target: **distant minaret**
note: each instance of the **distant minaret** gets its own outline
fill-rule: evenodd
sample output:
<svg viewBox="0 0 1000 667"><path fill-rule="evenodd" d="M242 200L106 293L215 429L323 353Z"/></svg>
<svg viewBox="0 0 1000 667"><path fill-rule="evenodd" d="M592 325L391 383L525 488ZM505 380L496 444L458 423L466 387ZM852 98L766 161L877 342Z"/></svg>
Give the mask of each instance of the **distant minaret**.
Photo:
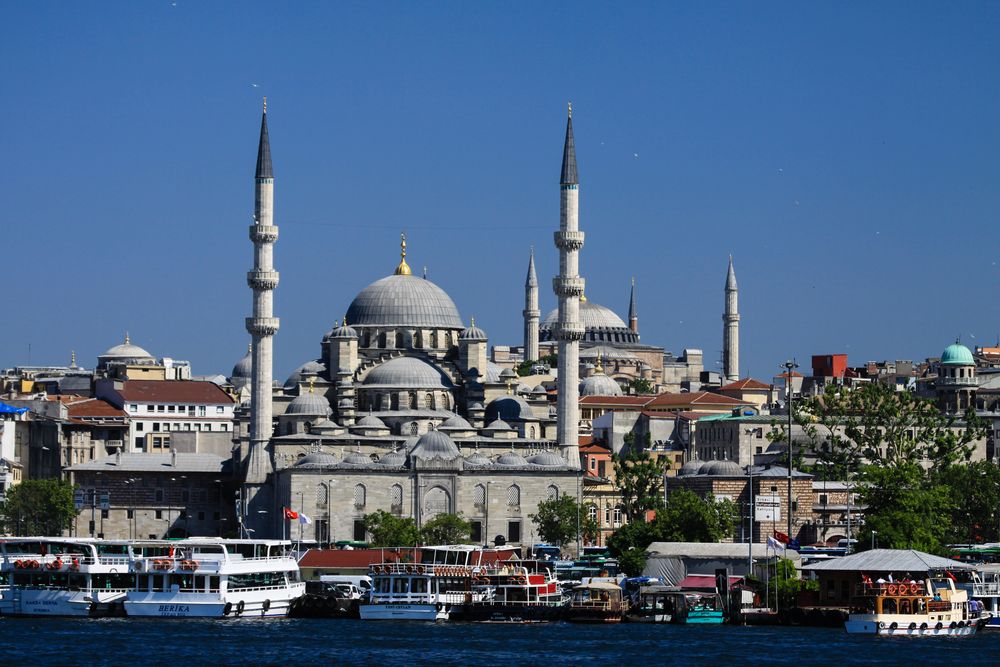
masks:
<svg viewBox="0 0 1000 667"><path fill-rule="evenodd" d="M535 267L533 246L532 246L525 286L525 307L523 311L524 323L524 360L539 360L539 320L540 316L538 290L538 284Z"/></svg>
<svg viewBox="0 0 1000 667"><path fill-rule="evenodd" d="M723 317L724 324L723 339L723 374L726 382L734 382L739 380L739 324L740 316L738 312L738 289L731 255L730 254L725 291L725 309Z"/></svg>
<svg viewBox="0 0 1000 667"><path fill-rule="evenodd" d="M253 316L245 319L246 328L252 337L252 366L250 444L245 481L250 485L260 485L266 482L273 468L269 444L272 433L272 385L273 337L279 328L279 319L273 316L273 292L279 281L279 273L273 270L273 247L278 237L278 227L273 224L273 173L266 116L267 110L265 97L260 133L255 179L255 206L254 223L250 226L249 235L254 247L254 269L247 274L247 282L253 293ZM255 489L249 489L249 494L255 494ZM249 496L245 501L253 502Z"/></svg>
<svg viewBox="0 0 1000 667"><path fill-rule="evenodd" d="M635 280L634 276L631 280L631 287L629 309L628 313L629 327L632 332L638 334L638 318L637 314L636 301Z"/></svg>
<svg viewBox="0 0 1000 667"><path fill-rule="evenodd" d="M579 318L580 299L584 292L585 280L579 276L579 252L584 243L584 234L578 230L578 178L572 122L572 109L569 105L560 183L560 229L555 235L555 243L560 252L560 275L553 279L553 287L558 300L558 322L553 333L558 342L558 371L557 444L561 446L569 466L579 469L579 342L585 333Z"/></svg>

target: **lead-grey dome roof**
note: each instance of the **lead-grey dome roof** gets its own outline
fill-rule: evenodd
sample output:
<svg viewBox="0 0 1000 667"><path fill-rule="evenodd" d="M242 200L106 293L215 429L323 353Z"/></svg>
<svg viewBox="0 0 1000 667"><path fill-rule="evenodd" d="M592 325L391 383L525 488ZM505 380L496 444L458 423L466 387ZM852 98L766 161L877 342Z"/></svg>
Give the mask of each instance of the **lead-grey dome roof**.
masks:
<svg viewBox="0 0 1000 667"><path fill-rule="evenodd" d="M744 475L743 469L737 462L729 460L723 460L721 461L712 461L707 467L707 473L703 473L714 476L740 477Z"/></svg>
<svg viewBox="0 0 1000 667"><path fill-rule="evenodd" d="M349 307L346 317L353 327L377 326L382 327L395 327L399 326L461 330L465 328L454 303L447 293L429 280L411 275L390 275L372 283L359 292Z"/></svg>
<svg viewBox="0 0 1000 667"><path fill-rule="evenodd" d="M579 306L579 321L584 326L585 332L583 342L634 343L639 343L638 334L632 331L618 315L611 309L591 301L585 301L581 299ZM540 340L552 340L551 333L558 320L558 308L549 312L542 322L539 328Z"/></svg>
<svg viewBox="0 0 1000 667"><path fill-rule="evenodd" d="M369 414L356 422L356 426L375 428L386 428L385 423L381 419L370 414Z"/></svg>
<svg viewBox="0 0 1000 667"><path fill-rule="evenodd" d="M335 465L337 462L334 456L323 452L313 452L301 458L296 462L295 466L320 466L325 467Z"/></svg>
<svg viewBox="0 0 1000 667"><path fill-rule="evenodd" d="M369 457L358 451L354 451L345 455L343 462L344 464L353 465L368 465L372 464L372 460Z"/></svg>
<svg viewBox="0 0 1000 667"><path fill-rule="evenodd" d="M113 346L99 356L99 360L110 361L147 361L154 360L154 357L147 351L139 346L132 344L127 333L123 343Z"/></svg>
<svg viewBox="0 0 1000 667"><path fill-rule="evenodd" d="M289 415L295 415L318 416L328 417L331 413L331 408L328 401L324 396L318 394L308 393L296 397L291 401L286 409L284 414Z"/></svg>
<svg viewBox="0 0 1000 667"><path fill-rule="evenodd" d="M491 465L490 459L477 450L468 457L465 460L467 464L475 466L486 466Z"/></svg>
<svg viewBox="0 0 1000 667"><path fill-rule="evenodd" d="M507 422L516 421L522 421L528 419L535 419L532 409L525 399L519 396L511 396L502 396L491 401L486 408L485 419L487 423L500 419Z"/></svg>
<svg viewBox="0 0 1000 667"><path fill-rule="evenodd" d="M509 451L499 457L496 462L497 465L506 466L524 466L528 464L527 460L513 451Z"/></svg>
<svg viewBox="0 0 1000 667"><path fill-rule="evenodd" d="M623 392L617 382L603 373L598 373L585 379L580 385L580 396L621 396Z"/></svg>
<svg viewBox="0 0 1000 667"><path fill-rule="evenodd" d="M234 366L231 373L230 380L237 379L247 379L251 378L252 370L252 353L249 349L245 356L240 359Z"/></svg>
<svg viewBox="0 0 1000 667"><path fill-rule="evenodd" d="M695 475L698 474L703 462L696 459L692 459L683 465L678 473L679 476Z"/></svg>
<svg viewBox="0 0 1000 667"><path fill-rule="evenodd" d="M296 368L286 380L283 386L286 389L291 389L298 385L302 380L303 376L307 374L312 375L317 375L322 377L326 372L326 365L320 360L313 360L307 362Z"/></svg>
<svg viewBox="0 0 1000 667"><path fill-rule="evenodd" d="M459 336L459 339L474 342L484 342L488 340L487 333L473 323L467 328L462 331Z"/></svg>
<svg viewBox="0 0 1000 667"><path fill-rule="evenodd" d="M563 458L551 451L543 451L529 458L528 462L535 465L552 466L565 466L567 462Z"/></svg>
<svg viewBox="0 0 1000 667"><path fill-rule="evenodd" d="M419 438L411 453L413 457L426 460L432 459L453 460L460 457L460 451L452 440L445 434L438 431L430 431Z"/></svg>
<svg viewBox="0 0 1000 667"><path fill-rule="evenodd" d="M425 361L412 357L397 357L386 362L370 371L363 381L364 386L377 385L381 386L405 388L451 388L453 385L450 379L439 369Z"/></svg>
<svg viewBox="0 0 1000 667"><path fill-rule="evenodd" d="M406 461L406 456L403 452L396 450L383 455L379 458L378 463L379 465L389 467L401 467L405 465Z"/></svg>

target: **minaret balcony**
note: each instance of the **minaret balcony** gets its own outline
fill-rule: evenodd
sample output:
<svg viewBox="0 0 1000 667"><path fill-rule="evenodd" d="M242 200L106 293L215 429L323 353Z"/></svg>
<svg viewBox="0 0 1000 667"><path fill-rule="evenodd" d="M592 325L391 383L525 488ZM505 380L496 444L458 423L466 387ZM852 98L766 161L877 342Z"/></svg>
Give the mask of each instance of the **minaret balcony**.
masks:
<svg viewBox="0 0 1000 667"><path fill-rule="evenodd" d="M248 317L245 321L246 329L251 335L258 336L272 336L276 334L280 325L279 318L273 317Z"/></svg>
<svg viewBox="0 0 1000 667"><path fill-rule="evenodd" d="M247 280L248 286L255 290L274 290L277 286L279 282L279 274L277 271L256 269L247 273Z"/></svg>
<svg viewBox="0 0 1000 667"><path fill-rule="evenodd" d="M554 240L556 247L562 250L578 251L584 246L585 233L581 231L567 231L563 230L554 232Z"/></svg>
<svg viewBox="0 0 1000 667"><path fill-rule="evenodd" d="M540 319L540 309L526 309L522 311L522 315L526 318L531 319Z"/></svg>
<svg viewBox="0 0 1000 667"><path fill-rule="evenodd" d="M553 337L558 340L567 341L577 341L582 340L585 334L585 327L582 323L574 322L572 323L557 323L552 326Z"/></svg>
<svg viewBox="0 0 1000 667"><path fill-rule="evenodd" d="M553 289L556 295L563 297L579 297L583 295L585 288L585 279L581 277L566 277L558 276L553 279Z"/></svg>
<svg viewBox="0 0 1000 667"><path fill-rule="evenodd" d="M275 243L278 238L278 227L273 225L263 225L255 224L249 226L249 236L251 241L255 243Z"/></svg>
<svg viewBox="0 0 1000 667"><path fill-rule="evenodd" d="M940 388L956 389L965 388L976 388L980 383L980 378L974 376L968 377L938 377L935 381L935 387Z"/></svg>

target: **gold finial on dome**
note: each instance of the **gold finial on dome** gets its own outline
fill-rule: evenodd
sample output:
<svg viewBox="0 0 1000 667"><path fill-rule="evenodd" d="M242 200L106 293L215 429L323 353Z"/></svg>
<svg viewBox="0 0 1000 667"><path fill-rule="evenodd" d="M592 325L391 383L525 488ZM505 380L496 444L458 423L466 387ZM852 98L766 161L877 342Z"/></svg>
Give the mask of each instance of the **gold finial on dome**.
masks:
<svg viewBox="0 0 1000 667"><path fill-rule="evenodd" d="M263 113L266 114L267 112L267 99L265 95L263 98Z"/></svg>
<svg viewBox="0 0 1000 667"><path fill-rule="evenodd" d="M406 261L406 240L405 233L401 233L401 253L400 251L401 260L394 272L395 275L412 275L412 271Z"/></svg>
<svg viewBox="0 0 1000 667"><path fill-rule="evenodd" d="M70 367L75 369L76 365L76 359L75 350L71 350L71 362Z"/></svg>
<svg viewBox="0 0 1000 667"><path fill-rule="evenodd" d="M571 118L572 118L572 103L570 100L568 103L568 117Z"/></svg>
<svg viewBox="0 0 1000 667"><path fill-rule="evenodd" d="M585 294L583 293L581 293L580 298L581 299L579 299L581 303L585 303L587 302L587 298Z"/></svg>
<svg viewBox="0 0 1000 667"><path fill-rule="evenodd" d="M471 316L470 321L470 328L475 327L475 317L473 316Z"/></svg>
<svg viewBox="0 0 1000 667"><path fill-rule="evenodd" d="M250 343L248 343L247 350L247 354L251 354L252 352L252 342Z"/></svg>
<svg viewBox="0 0 1000 667"><path fill-rule="evenodd" d="M126 345L130 344L130 337L128 331L125 332L124 343Z"/></svg>
<svg viewBox="0 0 1000 667"><path fill-rule="evenodd" d="M315 377L310 377L309 381L309 385L308 390L311 395L314 391L315 381Z"/></svg>
<svg viewBox="0 0 1000 667"><path fill-rule="evenodd" d="M598 373L603 373L602 358L601 352L599 352L596 359L595 372Z"/></svg>

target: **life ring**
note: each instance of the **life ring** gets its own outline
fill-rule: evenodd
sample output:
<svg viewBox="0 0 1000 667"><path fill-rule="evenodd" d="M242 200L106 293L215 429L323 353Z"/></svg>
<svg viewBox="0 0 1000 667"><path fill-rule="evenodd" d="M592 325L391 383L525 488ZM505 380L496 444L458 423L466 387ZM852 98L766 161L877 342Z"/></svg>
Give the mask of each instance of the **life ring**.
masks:
<svg viewBox="0 0 1000 667"><path fill-rule="evenodd" d="M233 605L231 601L227 601L224 606L223 613L224 616L228 616L232 611L233 607Z"/></svg>
<svg viewBox="0 0 1000 667"><path fill-rule="evenodd" d="M884 629L886 626L884 622L879 622L879 627L880 629Z"/></svg>
<svg viewBox="0 0 1000 667"><path fill-rule="evenodd" d="M897 629L898 625L898 623L896 622L892 622L889 627L890 630L894 630Z"/></svg>
<svg viewBox="0 0 1000 667"><path fill-rule="evenodd" d="M23 565L21 560L16 560L15 563L15 569L23 569Z"/></svg>
<svg viewBox="0 0 1000 667"><path fill-rule="evenodd" d="M915 622L911 622L908 627L908 629L912 631L912 630L916 629L917 626Z"/></svg>
<svg viewBox="0 0 1000 667"><path fill-rule="evenodd" d="M262 609L263 613L264 613L268 612L271 606L271 602L270 599L265 599L262 604Z"/></svg>
<svg viewBox="0 0 1000 667"><path fill-rule="evenodd" d="M425 570L424 566L420 565L416 567L416 572L419 574L424 574Z"/></svg>
<svg viewBox="0 0 1000 667"><path fill-rule="evenodd" d="M896 584L889 584L886 588L887 593L891 596L897 594L897 588Z"/></svg>
<svg viewBox="0 0 1000 667"><path fill-rule="evenodd" d="M918 594L920 591L921 586L917 583L915 582L910 584L910 592L913 594Z"/></svg>
<svg viewBox="0 0 1000 667"><path fill-rule="evenodd" d="M79 558L75 557L74 556L71 562L71 568L75 570L79 570L80 563Z"/></svg>
<svg viewBox="0 0 1000 667"><path fill-rule="evenodd" d="M243 612L245 608L245 601L241 599L242 600L239 600L236 606L236 615L238 616L242 615Z"/></svg>
<svg viewBox="0 0 1000 667"><path fill-rule="evenodd" d="M943 626L942 622L938 622L935 626L936 631L937 630L941 630L943 627Z"/></svg>
<svg viewBox="0 0 1000 667"><path fill-rule="evenodd" d="M928 624L925 622L924 622L920 624L919 629L921 630L925 630L928 628Z"/></svg>
<svg viewBox="0 0 1000 667"><path fill-rule="evenodd" d="M957 625L955 621L952 621L949 626L949 629L954 629Z"/></svg>

